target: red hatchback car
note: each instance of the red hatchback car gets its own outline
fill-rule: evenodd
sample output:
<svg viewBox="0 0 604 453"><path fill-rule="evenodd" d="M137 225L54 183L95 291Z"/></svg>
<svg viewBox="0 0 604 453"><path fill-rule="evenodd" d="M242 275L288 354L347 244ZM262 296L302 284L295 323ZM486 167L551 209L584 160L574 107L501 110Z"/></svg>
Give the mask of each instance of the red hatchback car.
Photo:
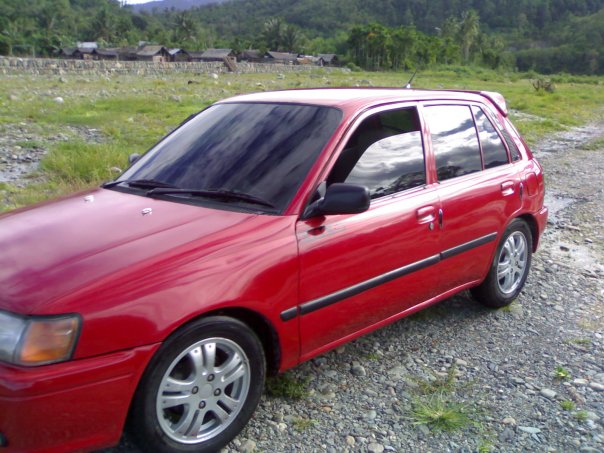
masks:
<svg viewBox="0 0 604 453"><path fill-rule="evenodd" d="M189 119L152 148L116 180L85 193L4 214L0 219L0 444L6 452L88 450L117 444L127 419L144 451L215 451L231 440L249 420L261 396L266 373L281 371L468 288L480 302L496 308L510 303L521 291L547 217L542 169L507 117L505 101L498 93L396 89L311 89L243 95L218 102Z"/></svg>

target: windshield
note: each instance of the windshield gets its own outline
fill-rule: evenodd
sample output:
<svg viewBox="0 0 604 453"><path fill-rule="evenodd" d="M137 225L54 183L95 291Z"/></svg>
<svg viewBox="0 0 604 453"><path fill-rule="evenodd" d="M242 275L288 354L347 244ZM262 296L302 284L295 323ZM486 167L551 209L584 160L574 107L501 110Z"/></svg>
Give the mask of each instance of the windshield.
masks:
<svg viewBox="0 0 604 453"><path fill-rule="evenodd" d="M196 190L219 190L247 194L269 202L278 212L282 212L288 205L313 164L340 122L342 115L339 110L327 107L285 104L268 104L227 103L211 106L183 125L155 146L120 177L117 181L138 180L159 182L168 187Z"/></svg>

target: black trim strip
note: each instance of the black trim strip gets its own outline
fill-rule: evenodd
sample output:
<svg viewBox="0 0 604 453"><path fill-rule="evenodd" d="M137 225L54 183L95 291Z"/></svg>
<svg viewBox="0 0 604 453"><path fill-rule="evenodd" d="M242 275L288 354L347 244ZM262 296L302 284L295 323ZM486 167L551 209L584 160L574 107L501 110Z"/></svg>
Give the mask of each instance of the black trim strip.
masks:
<svg viewBox="0 0 604 453"><path fill-rule="evenodd" d="M391 271L360 283L320 298L308 302L300 305L300 314L304 315L316 310L320 309L373 288L405 275L418 271L437 263L440 259L440 255L435 255Z"/></svg>
<svg viewBox="0 0 604 453"><path fill-rule="evenodd" d="M295 306L281 312L280 317L282 321L288 321L297 317L298 313L298 308L299 307Z"/></svg>
<svg viewBox="0 0 604 453"><path fill-rule="evenodd" d="M440 253L441 259L446 259L470 250L493 241L497 238L497 233L492 233L482 237L449 249L444 251Z"/></svg>
<svg viewBox="0 0 604 453"><path fill-rule="evenodd" d="M497 233L492 233L460 245L446 250L440 253L383 274L360 283L308 302L302 304L298 307L296 306L286 310L280 314L282 321L289 321L299 315L304 315L328 306L376 287L380 285L409 274L423 269L438 263L443 260L460 254L493 241L497 238Z"/></svg>

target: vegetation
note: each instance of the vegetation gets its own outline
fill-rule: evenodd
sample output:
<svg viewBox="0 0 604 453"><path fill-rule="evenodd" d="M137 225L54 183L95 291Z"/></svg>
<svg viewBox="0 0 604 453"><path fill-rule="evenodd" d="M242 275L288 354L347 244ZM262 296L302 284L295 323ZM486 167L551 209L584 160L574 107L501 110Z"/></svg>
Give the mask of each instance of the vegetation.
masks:
<svg viewBox="0 0 604 453"><path fill-rule="evenodd" d="M568 379L571 377L571 373L567 370L561 366L557 366L555 369L554 374L555 379L563 380Z"/></svg>
<svg viewBox="0 0 604 453"><path fill-rule="evenodd" d="M571 411L575 409L575 407L576 407L574 402L570 400L564 400L560 402L560 404L561 408L565 411Z"/></svg>
<svg viewBox="0 0 604 453"><path fill-rule="evenodd" d="M278 376L268 378L266 386L267 392L269 396L278 398L297 399L302 399L307 397L309 393L307 389L308 381L297 379L291 376L291 374L286 373ZM301 419L300 425L304 425L304 428L311 426L314 422L310 420ZM305 421L311 424L305 424L304 421Z"/></svg>
<svg viewBox="0 0 604 453"><path fill-rule="evenodd" d="M328 86L348 86L365 85L402 87L411 76L412 72L365 73L315 70L309 74L301 73L287 74L282 78L273 74L224 74L217 80L210 77L190 74L177 74L162 78L154 77L118 76L94 78L66 74L62 76L0 76L4 94L0 95L0 133L13 128L33 129L32 142L18 137L19 144L23 149L44 148L49 151L42 161L38 174L33 175L30 184L23 188L7 183L0 185L0 212L97 185L102 181L115 178L117 170L126 168L129 153L142 153L189 115L222 98L258 90ZM447 66L432 70L419 71L413 85L418 88L478 89L500 91L506 97L514 122L531 145L542 136L590 121L602 113L604 102L604 85L602 77L558 75L551 77L557 87L555 93L537 93L530 84L538 75L456 66ZM97 130L99 140L85 140L81 133L91 128ZM421 313L439 314L439 307L434 307ZM60 104L52 100L59 95L66 101ZM582 344L589 340L575 339L570 341ZM60 134L66 140L50 140Z"/></svg>
<svg viewBox="0 0 604 453"><path fill-rule="evenodd" d="M118 0L0 0L0 54L55 55L61 47L74 47L77 41L97 41L104 46L136 45L140 40L193 50L215 47L228 47L237 50L252 48L309 53L337 53L343 61L369 69L402 69L431 67L436 64L478 64L493 68L518 68L523 71L534 70L544 73L568 72L588 74L604 74L604 2L600 0L490 0L479 2L468 0L397 0L368 2L364 0L237 0L195 8L184 12L173 9L136 12Z"/></svg>
<svg viewBox="0 0 604 453"><path fill-rule="evenodd" d="M415 401L411 416L413 423L418 425L423 424L434 429L446 431L452 431L469 426L472 422L467 406L457 402L451 401L439 394L435 394L426 399L419 399Z"/></svg>

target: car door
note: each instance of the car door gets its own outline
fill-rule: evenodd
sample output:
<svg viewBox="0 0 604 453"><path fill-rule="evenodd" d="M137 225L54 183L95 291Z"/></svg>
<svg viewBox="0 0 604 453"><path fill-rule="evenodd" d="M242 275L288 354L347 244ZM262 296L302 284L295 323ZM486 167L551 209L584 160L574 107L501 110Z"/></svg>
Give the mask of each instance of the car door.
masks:
<svg viewBox="0 0 604 453"><path fill-rule="evenodd" d="M520 178L499 135L479 105L452 105L427 105L422 109L430 134L431 147L434 157L439 188L438 192L442 210L439 214L441 260L437 267L440 272L436 287L439 294L455 290L463 285L480 280L486 275L500 234L515 211L519 210L521 199Z"/></svg>
<svg viewBox="0 0 604 453"><path fill-rule="evenodd" d="M352 215L337 215L300 220L297 225L300 267L300 302L299 306L302 360L333 346L343 339L348 339L361 334L429 297L435 277L433 265L437 260L438 230L435 226L439 205L436 186L427 185L422 130L416 108L407 108L382 111L364 116L346 142L327 179L327 184L342 182L359 184L369 187L372 199L368 212Z"/></svg>

